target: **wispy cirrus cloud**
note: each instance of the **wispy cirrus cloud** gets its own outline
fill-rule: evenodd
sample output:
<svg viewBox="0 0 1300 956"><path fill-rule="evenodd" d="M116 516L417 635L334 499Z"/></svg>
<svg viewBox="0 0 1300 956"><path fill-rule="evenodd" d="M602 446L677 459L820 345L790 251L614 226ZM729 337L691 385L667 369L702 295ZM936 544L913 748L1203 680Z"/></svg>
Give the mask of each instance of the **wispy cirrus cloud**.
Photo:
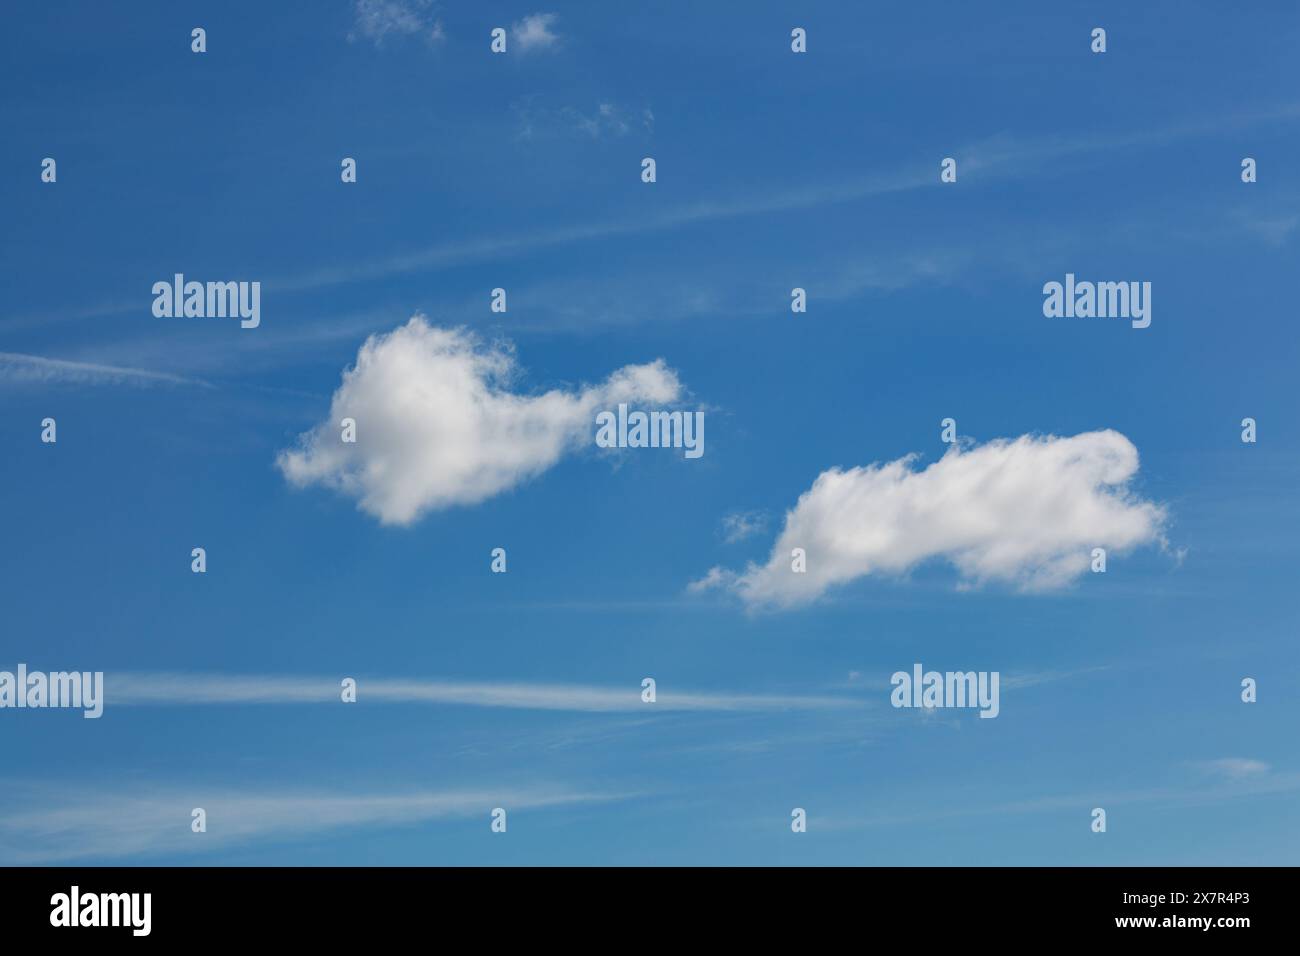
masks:
<svg viewBox="0 0 1300 956"><path fill-rule="evenodd" d="M1268 763L1256 759L1237 757L1229 757L1201 762L1198 766L1207 772L1233 780L1238 780L1260 776L1268 773L1271 768Z"/></svg>
<svg viewBox="0 0 1300 956"><path fill-rule="evenodd" d="M459 239L354 263L328 265L268 279L265 284L280 294L308 292L330 287L448 268L472 262L504 260L555 246L670 230L720 220L797 211L822 205L855 202L934 186L938 179L931 161L918 159L892 170L750 195L715 198L680 204L655 215L613 218L506 235ZM976 172L984 182L1016 176L1059 159L1090 156L1110 150L1137 149L1270 124L1300 119L1300 104L1285 104L1269 109L1174 124L1102 137L994 137L954 150L964 172ZM864 287L893 288L907 283L899 278L899 268L907 270L911 281L921 281L946 266L919 252L907 262L883 266L872 259L837 281L846 295ZM60 320L118 314L137 308L137 304L116 301L76 312L9 317L1 320L6 328L29 328ZM1290 234L1294 218L1288 212L1262 223L1234 222L1232 227L1273 240ZM1196 234L1204 233L1204 224L1198 220Z"/></svg>
<svg viewBox="0 0 1300 956"><path fill-rule="evenodd" d="M556 245L669 230L701 223L803 210L818 206L859 201L937 186L937 171L931 159L917 159L897 168L748 195L705 199L667 209L662 213L563 226L528 234L450 242L364 263L334 267L286 277L273 283L277 292L317 288L454 265L463 262L506 257ZM1091 138L1063 135L1025 137L999 136L973 142L955 151L964 172L976 174L979 181L993 181L1019 175L1054 161L1074 157L1084 158L1109 151L1153 147L1181 140L1220 134L1224 128L1243 129L1300 119L1300 102L1233 116L1197 120Z"/></svg>
<svg viewBox="0 0 1300 956"><path fill-rule="evenodd" d="M0 384L24 384L123 385L139 387L168 386L188 386L210 388L212 384L202 380L169 373L126 367L85 362L54 359L18 353L0 352Z"/></svg>
<svg viewBox="0 0 1300 956"><path fill-rule="evenodd" d="M1255 774L1218 782L1211 786L1173 786L1134 790L1099 789L1086 792L1001 801L991 799L986 803L975 803L968 798L918 811L906 807L867 816L851 812L840 814L829 812L819 822L819 828L838 832L875 827L897 827L971 817L1000 817L1017 818L1036 813L1068 813L1084 819L1091 808L1098 806L1105 808L1134 805L1170 807L1215 805L1232 801L1300 791L1300 773Z"/></svg>
<svg viewBox="0 0 1300 956"><path fill-rule="evenodd" d="M643 715L660 711L749 711L826 710L862 707L861 701L845 697L809 695L749 694L685 691L666 684L657 688L655 703L642 702L639 679L623 687L505 682L371 678L361 676L357 679L357 703L456 705L495 708L589 712L635 711ZM105 676L105 705L208 705L340 703L342 678L279 676L109 672Z"/></svg>
<svg viewBox="0 0 1300 956"><path fill-rule="evenodd" d="M1097 665L1067 670L1023 671L1001 671L1000 686L1002 692L1025 689L1041 685L1074 679L1086 675L1092 675L1112 670L1112 665ZM892 687L890 676L893 671L868 674L860 670L849 671L846 685L869 688L887 695Z"/></svg>
<svg viewBox="0 0 1300 956"><path fill-rule="evenodd" d="M1084 675L1090 675L1111 670L1110 665L1099 665L1064 671L1049 671L1010 673L1004 673L1001 677L1000 685L1002 691L1023 689L1070 679Z"/></svg>
<svg viewBox="0 0 1300 956"><path fill-rule="evenodd" d="M197 785L181 788L169 785L143 791L101 792L74 798L47 794L39 800L28 800L20 810L0 809L0 860L12 864L44 863L75 859L120 858L149 854L198 853L266 841L288 841L322 833L352 829L401 827L432 820L488 816L495 806L513 810L555 808L619 800L631 795L547 786L345 794L311 790L241 791ZM192 809L203 808L210 828L202 833L191 832Z"/></svg>

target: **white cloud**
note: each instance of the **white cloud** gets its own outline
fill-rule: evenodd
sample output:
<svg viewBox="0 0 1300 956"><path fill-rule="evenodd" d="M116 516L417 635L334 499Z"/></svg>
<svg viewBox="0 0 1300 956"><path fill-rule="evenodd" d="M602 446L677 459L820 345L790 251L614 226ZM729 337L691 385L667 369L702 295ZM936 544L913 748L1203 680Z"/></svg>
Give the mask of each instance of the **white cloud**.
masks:
<svg viewBox="0 0 1300 956"><path fill-rule="evenodd" d="M729 572L722 568L715 566L708 571L704 577L689 583L687 589L691 593L698 593L732 584L735 580L734 572Z"/></svg>
<svg viewBox="0 0 1300 956"><path fill-rule="evenodd" d="M424 34L431 41L443 39L442 22L431 19L432 0L356 0L354 31L348 36L351 41L359 37L370 40L378 47L390 36L404 36Z"/></svg>
<svg viewBox="0 0 1300 956"><path fill-rule="evenodd" d="M722 532L725 543L735 543L760 533L766 530L767 518L763 513L754 511L748 512L737 512L726 515L722 520Z"/></svg>
<svg viewBox="0 0 1300 956"><path fill-rule="evenodd" d="M559 36L551 30L552 26L559 17L555 13L537 13L527 16L512 24L511 30L514 46L522 51L550 48L558 42Z"/></svg>
<svg viewBox="0 0 1300 956"><path fill-rule="evenodd" d="M295 487L321 483L356 498L361 509L386 524L408 525L430 510L478 503L550 469L567 452L593 440L595 413L623 402L674 403L683 392L677 376L662 360L618 369L599 385L525 396L507 388L518 371L509 345L484 345L469 330L433 327L419 314L392 332L367 338L332 399L329 418L300 437L298 448L281 452L276 464ZM339 424L345 417L356 420L356 443L342 443Z"/></svg>
<svg viewBox="0 0 1300 956"><path fill-rule="evenodd" d="M1138 470L1138 451L1122 433L1106 430L1065 437L1027 435L964 448L953 446L940 460L917 472L913 454L885 464L824 471L791 510L767 562L736 573L716 567L692 588L723 587L739 595L747 605L786 607L814 601L834 586L872 574L899 575L930 559L944 559L957 568L965 585L999 581L1026 590L1060 588L1089 569L1092 547L1106 547L1110 556L1147 544L1164 544L1165 509L1139 498L1128 486ZM797 547L806 550L806 573L791 571L791 551Z"/></svg>
<svg viewBox="0 0 1300 956"><path fill-rule="evenodd" d="M357 677L357 703L407 703L582 712L635 711L645 715L651 706L642 701L639 680L624 687L527 683L447 681ZM318 677L109 672L105 680L105 706L140 705L337 704L340 699L340 679ZM861 706L858 701L841 697L697 692L666 686L657 689L653 711L729 711L826 710Z"/></svg>

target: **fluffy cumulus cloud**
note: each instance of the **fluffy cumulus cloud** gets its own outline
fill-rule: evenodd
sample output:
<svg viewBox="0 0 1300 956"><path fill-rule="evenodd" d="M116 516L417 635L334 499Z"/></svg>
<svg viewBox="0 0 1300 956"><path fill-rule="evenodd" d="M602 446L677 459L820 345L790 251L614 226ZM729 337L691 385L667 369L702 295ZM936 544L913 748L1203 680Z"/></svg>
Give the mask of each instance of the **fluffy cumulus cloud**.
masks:
<svg viewBox="0 0 1300 956"><path fill-rule="evenodd" d="M1140 466L1137 449L1123 434L1108 429L1067 437L1027 435L966 448L954 446L938 461L918 471L915 454L881 465L823 471L790 512L767 561L736 572L714 567L691 590L721 588L735 592L749 606L788 607L814 601L834 586L870 575L900 575L933 558L951 562L968 586L997 581L1028 591L1062 587L1090 569L1092 547L1106 547L1108 556L1145 545L1164 544L1165 510L1141 498L1129 487ZM806 572L794 573L791 554L796 547L806 552Z"/></svg>
<svg viewBox="0 0 1300 956"><path fill-rule="evenodd" d="M276 464L293 486L324 485L356 498L361 509L386 524L408 525L430 510L474 504L507 490L551 468L567 453L593 440L595 413L623 402L665 405L678 401L683 389L675 373L661 361L620 368L599 385L527 395L510 390L519 370L508 345L487 345L467 330L435 327L418 315L396 330L367 339L332 398L329 418L299 438L297 447L280 453ZM340 424L345 417L355 420L355 443L342 442Z"/></svg>
<svg viewBox="0 0 1300 956"><path fill-rule="evenodd" d="M521 51L548 49L558 44L559 36L552 29L559 16L554 13L536 13L525 17L511 25L513 45Z"/></svg>

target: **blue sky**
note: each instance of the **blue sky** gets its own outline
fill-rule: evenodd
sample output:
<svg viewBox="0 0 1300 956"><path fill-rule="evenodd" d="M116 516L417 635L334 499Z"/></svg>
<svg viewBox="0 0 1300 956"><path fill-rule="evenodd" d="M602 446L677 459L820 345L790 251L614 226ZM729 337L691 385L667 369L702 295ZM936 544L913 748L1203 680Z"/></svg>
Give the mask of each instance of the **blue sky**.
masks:
<svg viewBox="0 0 1300 956"><path fill-rule="evenodd" d="M0 710L0 858L10 862L257 864L1289 864L1298 854L1296 725L1297 337L1292 323L1300 199L1291 171L1300 142L1300 12L1283 2L1230 10L1212 3L866 6L544 4L134 4L129 17L98 3L15 4L0 35L4 297L0 320L0 487L3 491L0 669L104 670L109 706L96 722L69 710ZM706 454L695 461L667 448L608 451L558 425L555 460L513 472L499 491L453 480L463 503L428 503L407 521L324 483L290 482L280 456L335 419L331 402L368 336L388 336L414 316L516 366L491 392L507 410L545 395L606 397L612 373L662 360L677 406L706 412ZM1111 429L1141 462L1116 489L1097 491L1069 463L1042 470L1060 489L1039 503L1033 463L1016 472L1044 537L1076 547L1102 504L1119 500L1109 568L1030 588L1013 510L987 511L981 483L949 502L923 481L788 516L822 473L915 457L907 475L1023 437L1034 447ZM786 606L745 589L746 568L781 568L785 531L875 528L889 518L919 556L890 569L887 554ZM914 665L1002 674L1000 716L891 708L888 677ZM153 316L151 285L178 272L199 280L260 280L262 324ZM1042 286L1065 277L1152 283L1152 321L1044 318ZM419 457L458 414L453 393L385 461L422 489L437 469L483 451L474 429L434 467ZM943 537L970 520L982 526L974 570ZM961 450L939 441L943 418L956 418ZM357 704L337 701L342 676L359 680ZM208 833L190 833L190 808L209 809ZM385 365L367 382L383 397L395 381ZM511 31L507 54L488 51L495 26ZM508 809L508 833L489 831L492 807ZM494 547L508 549L508 574L489 572ZM958 160L958 182L939 183L942 158ZM358 182L340 182L341 158L357 158ZM207 549L208 572L190 573L191 548ZM488 310L494 287L508 289L508 313ZM1259 680L1258 703L1239 700L1245 676ZM807 809L808 832L791 833L791 808ZM790 312L794 286L808 289L808 312ZM190 52L192 27L207 29L207 53ZM790 52L793 27L807 29L808 53ZM1156 528L1133 528L1137 508L1150 505ZM43 418L57 419L57 444L39 441ZM1258 182L1241 182L1241 158L1257 159ZM658 681L657 704L639 701L645 676ZM57 159L57 182L41 183L42 158ZM1088 827L1096 806L1108 810L1106 834ZM1258 442L1240 441L1245 416L1258 421ZM1096 26L1107 29L1107 52L1089 52ZM656 158L657 182L640 181L644 156ZM722 586L691 589L715 567Z"/></svg>

